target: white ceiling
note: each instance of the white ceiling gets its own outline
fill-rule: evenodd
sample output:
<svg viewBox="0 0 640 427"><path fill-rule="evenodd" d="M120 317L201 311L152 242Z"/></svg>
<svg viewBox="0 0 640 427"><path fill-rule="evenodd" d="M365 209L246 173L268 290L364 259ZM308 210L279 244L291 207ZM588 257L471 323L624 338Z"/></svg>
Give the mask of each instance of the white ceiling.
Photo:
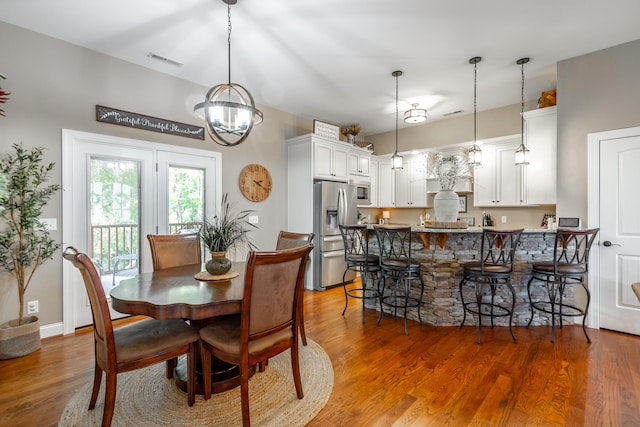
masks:
<svg viewBox="0 0 640 427"><path fill-rule="evenodd" d="M556 88L556 62L640 38L640 2L636 0L541 0L530 2L507 0L240 0L232 7L231 80L247 87L259 105L265 105L304 117L341 125L360 123L364 136L395 129L395 81L391 71L401 70L405 73L399 80L400 115L415 101L428 108L429 121L440 120L445 113L460 110L465 114L473 113L473 66L467 62L473 56L484 57L478 65L478 111L520 102L520 67L514 62L521 57L531 57L531 62L525 66L525 100L535 100L542 91ZM227 5L220 0L1 0L0 20L51 36L208 87L227 81ZM151 52L185 64L179 67L149 58Z"/></svg>

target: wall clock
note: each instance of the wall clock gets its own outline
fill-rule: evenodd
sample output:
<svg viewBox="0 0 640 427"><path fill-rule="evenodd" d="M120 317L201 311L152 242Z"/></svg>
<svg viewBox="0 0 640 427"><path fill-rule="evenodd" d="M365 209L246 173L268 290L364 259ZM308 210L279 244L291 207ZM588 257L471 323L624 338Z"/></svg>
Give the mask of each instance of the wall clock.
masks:
<svg viewBox="0 0 640 427"><path fill-rule="evenodd" d="M256 202L264 201L270 194L272 187L272 180L269 171L263 166L259 164L249 164L243 168L240 174L239 181L240 188L242 193L247 199Z"/></svg>

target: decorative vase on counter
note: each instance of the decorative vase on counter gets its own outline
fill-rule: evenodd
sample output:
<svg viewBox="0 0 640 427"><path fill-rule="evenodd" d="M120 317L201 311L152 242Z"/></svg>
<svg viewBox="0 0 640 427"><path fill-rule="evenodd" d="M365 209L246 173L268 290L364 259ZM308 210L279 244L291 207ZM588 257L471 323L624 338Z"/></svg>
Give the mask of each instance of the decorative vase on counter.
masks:
<svg viewBox="0 0 640 427"><path fill-rule="evenodd" d="M208 273L213 276L217 276L227 274L231 268L232 263L226 256L226 252L211 252L211 259L206 262L205 267Z"/></svg>
<svg viewBox="0 0 640 427"><path fill-rule="evenodd" d="M458 217L459 205L459 198L456 192L450 189L448 190L441 190L434 196L434 210L437 222L456 222Z"/></svg>

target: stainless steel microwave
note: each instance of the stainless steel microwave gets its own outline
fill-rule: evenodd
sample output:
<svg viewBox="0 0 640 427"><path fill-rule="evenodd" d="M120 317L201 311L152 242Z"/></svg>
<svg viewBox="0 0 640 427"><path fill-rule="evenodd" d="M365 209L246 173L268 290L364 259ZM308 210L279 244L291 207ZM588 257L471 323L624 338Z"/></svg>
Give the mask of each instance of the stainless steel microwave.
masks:
<svg viewBox="0 0 640 427"><path fill-rule="evenodd" d="M356 187L356 205L367 205L371 204L370 197L370 183L365 181L353 181L349 182Z"/></svg>

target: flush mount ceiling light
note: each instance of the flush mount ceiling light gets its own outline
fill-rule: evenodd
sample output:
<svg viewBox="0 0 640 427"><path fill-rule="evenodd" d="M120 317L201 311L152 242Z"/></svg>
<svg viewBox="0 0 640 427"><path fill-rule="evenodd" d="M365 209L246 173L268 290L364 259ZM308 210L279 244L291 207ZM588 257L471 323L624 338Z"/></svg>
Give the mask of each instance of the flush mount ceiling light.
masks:
<svg viewBox="0 0 640 427"><path fill-rule="evenodd" d="M481 166L482 155L482 151L477 143L477 64L483 59L480 57L474 57L469 60L469 63L474 65L474 142L472 146L468 152L468 161L469 165L474 167Z"/></svg>
<svg viewBox="0 0 640 427"><path fill-rule="evenodd" d="M524 65L530 61L530 58L520 58L516 63L521 66L521 74L522 78L521 83L521 143L515 153L515 164L525 166L529 164L529 158L528 160L529 151L525 145L524 134L524 69Z"/></svg>
<svg viewBox="0 0 640 427"><path fill-rule="evenodd" d="M419 104L415 102L410 110L405 111L404 116L404 122L414 124L423 122L427 120L427 113L426 109L422 109L418 108Z"/></svg>
<svg viewBox="0 0 640 427"><path fill-rule="evenodd" d="M399 114L398 107L398 77L404 73L401 71L395 71L391 74L396 78L396 116L395 139L395 151L392 157L392 169L394 170L403 169L403 157L398 154L398 118Z"/></svg>
<svg viewBox="0 0 640 427"><path fill-rule="evenodd" d="M203 102L194 106L194 112L205 120L208 133L215 142L224 146L234 146L239 144L247 138L254 125L260 124L263 119L262 112L257 109L253 98L249 91L239 84L231 82L231 20L230 5L236 4L237 0L221 0L227 5L228 15L228 83L215 86L209 90Z"/></svg>

